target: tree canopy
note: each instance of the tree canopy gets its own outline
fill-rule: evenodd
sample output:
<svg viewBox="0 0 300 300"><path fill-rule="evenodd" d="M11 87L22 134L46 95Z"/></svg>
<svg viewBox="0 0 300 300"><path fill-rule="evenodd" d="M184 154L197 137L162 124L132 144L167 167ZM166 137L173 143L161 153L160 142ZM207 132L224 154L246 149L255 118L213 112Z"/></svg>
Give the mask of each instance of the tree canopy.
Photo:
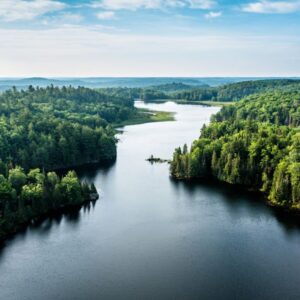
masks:
<svg viewBox="0 0 300 300"><path fill-rule="evenodd" d="M300 80L296 79L269 79L265 80L261 80L247 81L227 84L215 87L203 86L198 87L192 86L182 86L176 90L176 86L168 86L170 90L145 88L141 94L141 98L146 101L151 101L165 99L169 99L185 101L206 101L229 102L235 102L240 100L249 95L258 94L279 90L284 91L295 91L299 90L300 84ZM173 90L170 89L173 87Z"/></svg>
<svg viewBox="0 0 300 300"><path fill-rule="evenodd" d="M116 154L116 143L114 125L136 116L137 112L133 104L134 92L130 93L126 90L120 89L98 91L80 87L64 87L60 88L52 86L45 88L35 88L31 86L26 90L18 90L14 88L5 92L0 95L0 240L7 234L15 231L22 225L27 223L32 219L52 211L67 207L81 204L85 201L97 198L97 192L94 185L90 186L85 183L80 183L75 172L70 171L66 176L60 178L53 170L72 167L83 164L115 160Z"/></svg>
<svg viewBox="0 0 300 300"><path fill-rule="evenodd" d="M77 88L69 87L58 88L51 86L44 89L30 87L25 91L10 90L0 95L0 158L6 163L10 163L14 165L20 165L27 170L31 168L38 167L49 170L68 167L85 163L114 159L116 155L116 141L114 137L115 132L110 125L127 120L137 113L132 101L129 97L120 98L116 90L116 95L110 95L109 91L101 92L81 87Z"/></svg>
<svg viewBox="0 0 300 300"><path fill-rule="evenodd" d="M171 167L172 176L179 179L206 178L214 178L232 184L244 185L249 189L263 192L274 205L300 209L300 93L296 91L274 91L262 94L252 95L233 105L223 107L219 113L212 117L212 124L203 127L200 138L194 142L189 152L184 148L183 150L179 148L175 150Z"/></svg>

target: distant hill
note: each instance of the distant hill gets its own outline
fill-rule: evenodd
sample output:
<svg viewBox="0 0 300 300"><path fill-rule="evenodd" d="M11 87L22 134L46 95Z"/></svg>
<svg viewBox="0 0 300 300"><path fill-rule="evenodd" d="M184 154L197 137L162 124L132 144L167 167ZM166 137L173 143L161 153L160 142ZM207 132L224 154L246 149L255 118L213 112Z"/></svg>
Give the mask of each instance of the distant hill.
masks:
<svg viewBox="0 0 300 300"><path fill-rule="evenodd" d="M93 77L71 78L54 78L32 77L30 78L0 78L0 90L5 90L13 87L14 86L20 89L26 89L29 85L43 87L51 85L58 86L58 87L71 85L75 87L80 86L91 88L101 88L118 87L137 88L154 87L163 86L160 88L167 92L168 92L176 87L176 91L181 90L189 89L192 87L199 87L209 86L216 87L222 85L236 83L236 82L251 81L257 80L258 78L250 78L232 77L228 78L224 77L209 78L207 77L200 78L192 77L188 78L174 77L146 77L142 78L128 77L126 78L122 77ZM266 78L259 78L262 79L268 79Z"/></svg>
<svg viewBox="0 0 300 300"><path fill-rule="evenodd" d="M206 84L192 85L185 84L181 82L171 82L173 83L161 84L163 85L150 86L149 89L152 89L157 91L166 92L166 93L178 91L187 90L198 88L210 87Z"/></svg>
<svg viewBox="0 0 300 300"><path fill-rule="evenodd" d="M19 89L26 89L31 85L35 87L39 86L40 87L46 87L52 85L60 87L65 86L84 86L88 87L85 81L74 79L70 80L66 79L61 80L59 79L51 79L39 77L33 77L31 78L11 79L7 79L1 80L0 78L0 90L5 90L10 88L14 86Z"/></svg>
<svg viewBox="0 0 300 300"><path fill-rule="evenodd" d="M201 80L193 78L51 78L34 77L30 78L24 78L0 79L0 90L5 90L13 87L14 86L19 89L26 89L29 85L42 87L46 87L52 85L60 87L65 86L70 86L70 85L75 87L80 86L91 88L98 88L121 87L133 88L137 87L142 88L152 86L166 85L174 83L174 79L178 83L185 85L200 86L204 84Z"/></svg>

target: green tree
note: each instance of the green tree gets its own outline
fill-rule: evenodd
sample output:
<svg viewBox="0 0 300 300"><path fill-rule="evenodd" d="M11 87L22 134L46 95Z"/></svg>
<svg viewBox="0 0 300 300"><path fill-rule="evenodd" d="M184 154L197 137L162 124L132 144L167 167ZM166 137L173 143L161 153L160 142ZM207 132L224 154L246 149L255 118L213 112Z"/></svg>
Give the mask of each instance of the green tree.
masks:
<svg viewBox="0 0 300 300"><path fill-rule="evenodd" d="M9 175L8 179L13 188L15 188L18 192L21 191L22 187L26 182L27 181L27 177L24 171L21 167L18 166L10 170L9 171Z"/></svg>

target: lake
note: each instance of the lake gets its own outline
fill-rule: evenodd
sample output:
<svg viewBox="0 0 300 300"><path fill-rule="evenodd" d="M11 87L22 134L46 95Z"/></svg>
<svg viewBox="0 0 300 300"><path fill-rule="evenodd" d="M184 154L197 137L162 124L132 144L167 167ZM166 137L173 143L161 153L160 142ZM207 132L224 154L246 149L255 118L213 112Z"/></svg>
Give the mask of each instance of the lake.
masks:
<svg viewBox="0 0 300 300"><path fill-rule="evenodd" d="M240 191L236 188L210 183L188 184L171 180L169 176L168 164L151 164L145 160L152 155L164 159L170 159L175 147L190 143L199 136L202 125L209 122L210 117L219 108L188 105L180 105L170 102L162 104L146 104L137 101L135 106L157 110L175 112L176 121L127 126L119 136L117 163L104 168L86 167L77 170L80 177L95 184L100 193L100 199L93 205L85 206L79 211L54 217L28 229L12 238L0 252L0 299L36 300L41 299L121 299L300 299L300 227L297 218L289 217L269 207L256 195Z"/></svg>

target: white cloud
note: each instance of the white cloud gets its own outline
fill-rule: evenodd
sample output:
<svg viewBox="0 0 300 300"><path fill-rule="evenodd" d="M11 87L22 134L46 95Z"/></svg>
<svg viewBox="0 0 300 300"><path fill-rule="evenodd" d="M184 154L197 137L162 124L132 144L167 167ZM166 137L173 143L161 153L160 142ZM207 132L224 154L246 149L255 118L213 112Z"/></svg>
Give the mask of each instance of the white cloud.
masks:
<svg viewBox="0 0 300 300"><path fill-rule="evenodd" d="M82 21L83 20L83 16L79 14L71 13L64 13L60 15L60 18L62 22L67 23L78 23Z"/></svg>
<svg viewBox="0 0 300 300"><path fill-rule="evenodd" d="M189 0L188 3L189 3L191 8L208 9L209 9L215 6L216 4L216 2L211 0Z"/></svg>
<svg viewBox="0 0 300 300"><path fill-rule="evenodd" d="M222 12L210 12L206 14L203 16L207 19L212 19L217 18L222 16Z"/></svg>
<svg viewBox="0 0 300 300"><path fill-rule="evenodd" d="M84 19L82 15L75 13L71 13L67 12L65 13L61 13L57 15L43 18L42 23L45 25L56 25L60 24L64 25L69 24L74 24L79 23Z"/></svg>
<svg viewBox="0 0 300 300"><path fill-rule="evenodd" d="M220 33L216 35L207 33L194 32L189 35L184 34L176 35L156 35L132 34L120 32L109 32L102 27L70 26L50 29L24 30L0 29L0 76L133 76L216 76L289 75L299 75L300 63L299 55L300 51L300 36L255 36Z"/></svg>
<svg viewBox="0 0 300 300"><path fill-rule="evenodd" d="M242 9L243 11L253 13L266 13L264 14L273 13L282 14L287 13L291 13L300 10L300 2L299 0L293 1L273 1L261 0L263 1L254 2L243 6Z"/></svg>
<svg viewBox="0 0 300 300"><path fill-rule="evenodd" d="M147 9L159 9L169 7L188 7L196 9L209 9L213 7L216 3L215 1L211 0L97 0L92 3L91 6L97 8L101 8L111 10L119 10L124 9L128 10Z"/></svg>
<svg viewBox="0 0 300 300"><path fill-rule="evenodd" d="M99 1L94 1L92 5L94 7L100 7L105 9L116 10L126 9L127 10L134 10L142 8L160 8L162 4L162 1L158 0L101 0Z"/></svg>
<svg viewBox="0 0 300 300"><path fill-rule="evenodd" d="M21 0L0 0L0 21L8 21L31 20L39 16L47 13L64 9L67 5L59 1L45 0L33 0L29 1Z"/></svg>
<svg viewBox="0 0 300 300"><path fill-rule="evenodd" d="M97 12L96 16L98 19L103 20L108 20L115 19L115 12L111 11L103 11L98 13Z"/></svg>

